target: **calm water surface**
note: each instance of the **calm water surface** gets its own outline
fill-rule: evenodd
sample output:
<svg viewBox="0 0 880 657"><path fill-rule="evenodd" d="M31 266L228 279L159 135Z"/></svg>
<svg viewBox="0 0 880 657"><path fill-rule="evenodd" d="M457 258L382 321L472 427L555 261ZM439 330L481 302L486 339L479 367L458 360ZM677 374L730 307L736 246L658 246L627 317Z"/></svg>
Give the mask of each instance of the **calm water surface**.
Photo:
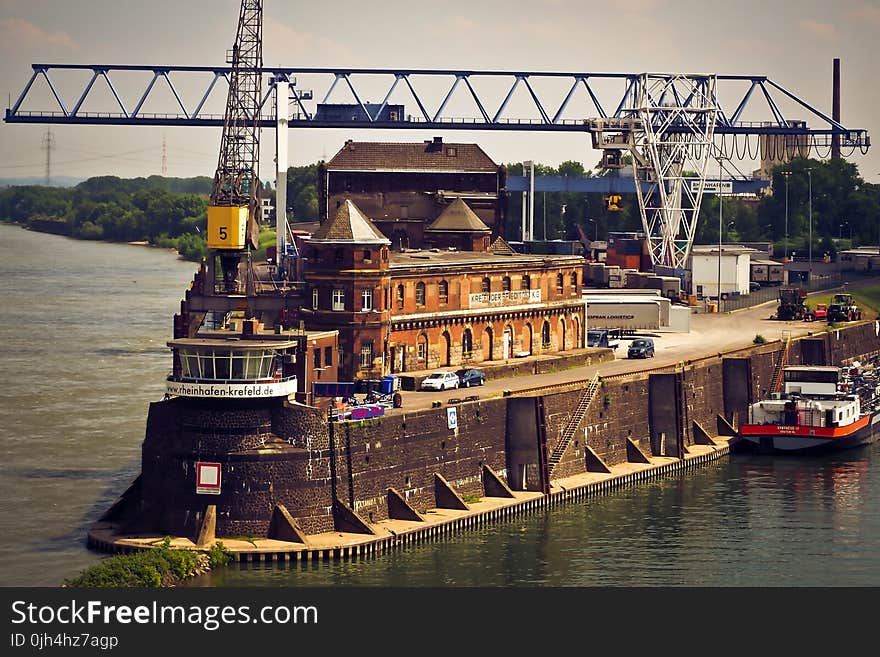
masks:
<svg viewBox="0 0 880 657"><path fill-rule="evenodd" d="M735 456L705 468L546 512L540 512L365 561L302 567L249 564L227 568L191 582L191 586L571 586L879 586L880 578L880 446L874 445L830 458L784 458ZM171 358L165 343L171 336L171 320L196 267L163 250L77 241L0 224L0 275L5 279L0 339L0 519L0 586L56 586L104 557L85 548L86 529L137 476L148 404L161 398Z"/></svg>

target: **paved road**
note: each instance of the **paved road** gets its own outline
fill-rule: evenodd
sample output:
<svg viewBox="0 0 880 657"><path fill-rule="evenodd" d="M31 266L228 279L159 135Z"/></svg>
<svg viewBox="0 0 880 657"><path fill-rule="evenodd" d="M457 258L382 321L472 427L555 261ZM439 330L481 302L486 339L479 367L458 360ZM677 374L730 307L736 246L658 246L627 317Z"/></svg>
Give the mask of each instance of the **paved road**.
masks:
<svg viewBox="0 0 880 657"><path fill-rule="evenodd" d="M597 373L606 376L654 368L750 346L757 335L763 336L768 343L784 339L786 332L795 337L825 331L825 322L781 321L770 318L776 308L776 302L772 301L758 306L729 313L691 315L690 333L662 331L645 333L654 337L656 356L642 361L626 359L627 341L622 341L616 352L614 360L594 365L574 368L560 372L519 377L488 378L484 386L461 390L435 391L402 391L403 407L388 413L403 412L431 407L432 402L440 400L445 405L450 398L462 398L475 395L485 398L499 396L506 390L515 391L521 389L587 379ZM849 284L850 289L856 286L879 283L880 279L872 279Z"/></svg>

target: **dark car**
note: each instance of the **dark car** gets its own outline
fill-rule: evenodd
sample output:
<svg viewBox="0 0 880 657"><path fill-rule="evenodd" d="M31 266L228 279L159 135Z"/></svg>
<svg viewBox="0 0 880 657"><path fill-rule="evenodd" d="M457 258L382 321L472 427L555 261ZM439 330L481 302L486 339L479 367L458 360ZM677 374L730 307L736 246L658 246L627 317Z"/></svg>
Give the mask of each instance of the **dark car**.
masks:
<svg viewBox="0 0 880 657"><path fill-rule="evenodd" d="M628 350L628 358L646 358L655 356L653 339L647 338L640 338L633 340Z"/></svg>
<svg viewBox="0 0 880 657"><path fill-rule="evenodd" d="M460 387L465 388L474 385L482 385L485 381L486 376L484 372L478 369L464 369L456 371L456 373L459 377Z"/></svg>

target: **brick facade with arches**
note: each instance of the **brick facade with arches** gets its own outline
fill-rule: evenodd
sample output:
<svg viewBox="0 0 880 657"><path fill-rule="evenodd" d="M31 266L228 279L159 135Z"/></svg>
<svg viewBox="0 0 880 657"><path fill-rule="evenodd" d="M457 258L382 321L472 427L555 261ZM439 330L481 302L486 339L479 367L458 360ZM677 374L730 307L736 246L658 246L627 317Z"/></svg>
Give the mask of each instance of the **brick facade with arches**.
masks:
<svg viewBox="0 0 880 657"><path fill-rule="evenodd" d="M310 290L311 307L301 311L307 328L339 330L341 380L376 379L388 374L448 367L453 368L514 358L518 354L556 353L584 347L585 303L582 294L583 257L568 255L537 255L516 253L500 237L490 244L485 227L460 199L425 232L448 235L457 230L472 251L450 246L395 251L376 225L349 200L308 242L305 278Z"/></svg>

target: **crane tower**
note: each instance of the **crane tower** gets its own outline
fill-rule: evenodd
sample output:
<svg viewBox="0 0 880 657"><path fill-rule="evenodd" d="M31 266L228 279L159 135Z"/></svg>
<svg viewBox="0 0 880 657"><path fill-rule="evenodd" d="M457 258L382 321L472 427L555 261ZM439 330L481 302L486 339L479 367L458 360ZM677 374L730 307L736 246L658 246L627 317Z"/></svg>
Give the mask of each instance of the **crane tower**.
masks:
<svg viewBox="0 0 880 657"><path fill-rule="evenodd" d="M258 245L257 215L259 208L259 130L262 77L262 0L242 0L236 38L226 60L231 66L228 96L217 168L213 181L208 212L208 247L211 252L209 267L214 281L215 261L218 256L222 270L224 292L235 292L239 266L244 254Z"/></svg>

